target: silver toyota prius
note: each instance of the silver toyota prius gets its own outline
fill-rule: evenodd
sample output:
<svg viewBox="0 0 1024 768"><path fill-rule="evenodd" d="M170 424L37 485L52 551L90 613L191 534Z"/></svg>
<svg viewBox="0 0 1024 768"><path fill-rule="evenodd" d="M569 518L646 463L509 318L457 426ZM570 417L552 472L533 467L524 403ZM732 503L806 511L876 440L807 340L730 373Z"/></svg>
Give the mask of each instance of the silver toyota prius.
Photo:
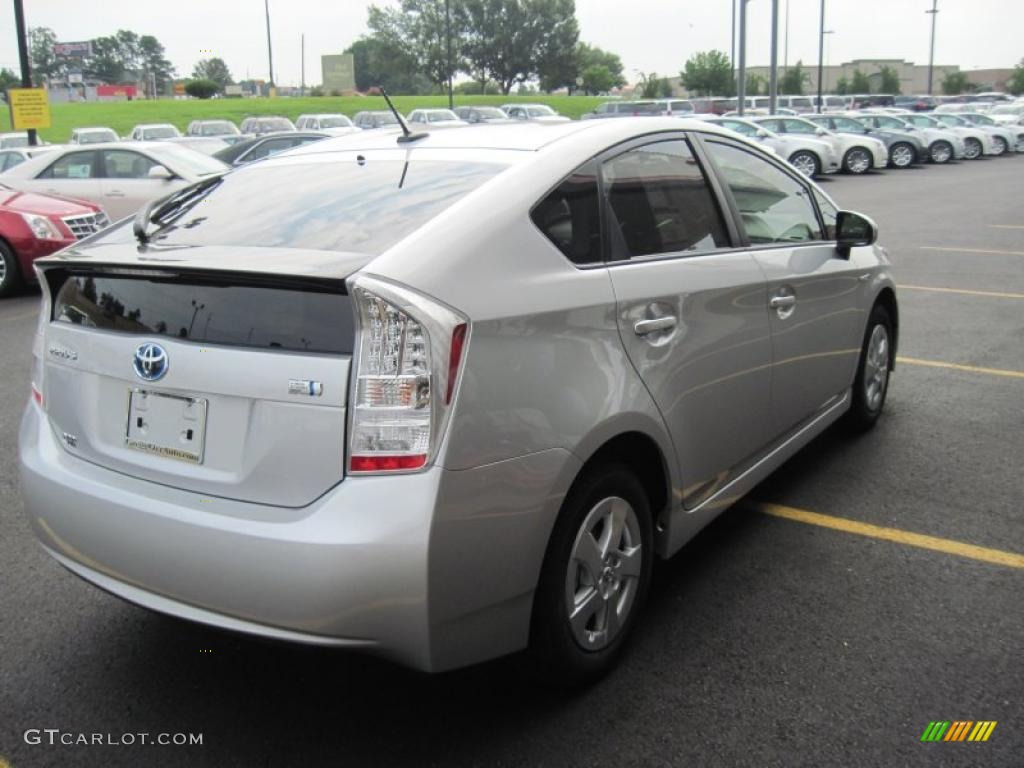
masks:
<svg viewBox="0 0 1024 768"><path fill-rule="evenodd" d="M838 419L859 430L872 426L882 411L895 356L899 316L889 262L869 218L844 210L785 162L720 126L675 118L629 119L460 128L415 135L375 131L325 140L185 188L130 219L37 263L43 295L30 397L20 432L20 460L27 515L44 548L65 568L116 596L173 616L276 639L372 652L421 670L442 671L518 651L538 673L567 683L593 680L614 664L641 609L655 560L673 555L711 520Z"/></svg>

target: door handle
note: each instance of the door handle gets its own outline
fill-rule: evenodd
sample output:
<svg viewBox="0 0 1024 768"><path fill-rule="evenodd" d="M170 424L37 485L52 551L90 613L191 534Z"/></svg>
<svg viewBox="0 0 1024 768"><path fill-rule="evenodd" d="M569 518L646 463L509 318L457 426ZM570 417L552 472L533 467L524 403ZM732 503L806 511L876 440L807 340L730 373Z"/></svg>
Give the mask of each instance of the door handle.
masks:
<svg viewBox="0 0 1024 768"><path fill-rule="evenodd" d="M677 318L673 316L666 316L657 318L637 321L634 325L634 330L636 334L641 336L655 332L669 330L675 327L677 323Z"/></svg>
<svg viewBox="0 0 1024 768"><path fill-rule="evenodd" d="M787 295L788 296L775 296L770 299L770 308L775 309L783 309L791 307L796 304L796 297Z"/></svg>

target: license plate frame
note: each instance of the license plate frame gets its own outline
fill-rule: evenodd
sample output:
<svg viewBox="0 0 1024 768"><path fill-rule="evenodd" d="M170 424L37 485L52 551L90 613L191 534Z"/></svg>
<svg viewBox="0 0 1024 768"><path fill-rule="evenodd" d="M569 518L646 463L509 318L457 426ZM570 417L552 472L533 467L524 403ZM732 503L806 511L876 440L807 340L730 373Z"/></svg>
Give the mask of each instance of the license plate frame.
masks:
<svg viewBox="0 0 1024 768"><path fill-rule="evenodd" d="M205 444L208 410L208 399L131 387L127 397L127 421L125 435L125 446L129 449L194 465L202 465L205 457Z"/></svg>

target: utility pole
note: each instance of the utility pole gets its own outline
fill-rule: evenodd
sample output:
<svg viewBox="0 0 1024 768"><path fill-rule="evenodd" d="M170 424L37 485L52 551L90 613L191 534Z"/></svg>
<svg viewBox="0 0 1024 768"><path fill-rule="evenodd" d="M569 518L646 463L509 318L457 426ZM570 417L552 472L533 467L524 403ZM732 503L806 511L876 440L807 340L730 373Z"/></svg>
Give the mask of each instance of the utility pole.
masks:
<svg viewBox="0 0 1024 768"><path fill-rule="evenodd" d="M734 84L736 83L736 3L743 0L731 0L732 21L731 28L731 46L730 63L732 76Z"/></svg>
<svg viewBox="0 0 1024 768"><path fill-rule="evenodd" d="M305 97L305 36L303 32L301 36L301 78L300 95Z"/></svg>
<svg viewBox="0 0 1024 768"><path fill-rule="evenodd" d="M269 0L265 0L266 25L269 69L269 87L273 88L275 84L274 82L273 61L271 39L271 32L269 10Z"/></svg>
<svg viewBox="0 0 1024 768"><path fill-rule="evenodd" d="M785 23L784 46L784 69L788 69L788 47L789 25L789 0L786 0L785 11Z"/></svg>
<svg viewBox="0 0 1024 768"><path fill-rule="evenodd" d="M933 96L933 72L935 44L936 18L938 13L937 6L937 0L933 0L933 8L925 13L931 14L931 33L930 52L928 74L928 94Z"/></svg>
<svg viewBox="0 0 1024 768"><path fill-rule="evenodd" d="M777 107L778 85L778 69L777 65L778 53L778 32L779 0L772 0L771 7L771 38L770 61L769 84L769 109L771 114L775 114Z"/></svg>
<svg viewBox="0 0 1024 768"><path fill-rule="evenodd" d="M746 8L748 0L737 0L740 4L739 17L738 65L737 82L737 110L740 117L744 117L745 111L746 85L746 75L745 71L746 63Z"/></svg>
<svg viewBox="0 0 1024 768"><path fill-rule="evenodd" d="M448 97L449 109L453 109L454 105L453 94L452 47L450 4L450 0L445 0L446 39L447 45L447 62L448 84Z"/></svg>
<svg viewBox="0 0 1024 768"><path fill-rule="evenodd" d="M31 72L25 23L23 5L22 0L14 0L15 21L19 52L19 59L21 71L22 87L32 88ZM29 145L33 146L37 145L37 133L34 128L27 131Z"/></svg>
<svg viewBox="0 0 1024 768"><path fill-rule="evenodd" d="M821 0L819 40L819 50L817 88L817 105L816 112L820 114L822 112L823 90L823 62L824 46L825 24L825 0Z"/></svg>

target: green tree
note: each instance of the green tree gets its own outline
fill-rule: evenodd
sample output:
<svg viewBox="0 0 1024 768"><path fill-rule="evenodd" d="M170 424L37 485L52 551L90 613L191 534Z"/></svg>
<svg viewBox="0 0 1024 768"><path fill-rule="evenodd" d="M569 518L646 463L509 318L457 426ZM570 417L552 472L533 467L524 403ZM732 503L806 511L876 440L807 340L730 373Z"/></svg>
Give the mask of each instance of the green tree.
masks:
<svg viewBox="0 0 1024 768"><path fill-rule="evenodd" d="M5 96L9 87L18 87L21 83L21 78L10 69L6 68L2 68L0 71L0 90Z"/></svg>
<svg viewBox="0 0 1024 768"><path fill-rule="evenodd" d="M836 94L840 95L844 95L850 92L851 89L849 80L845 77L840 77L836 84L835 89Z"/></svg>
<svg viewBox="0 0 1024 768"><path fill-rule="evenodd" d="M376 6L369 6L367 23L371 36L393 49L405 51L414 59L418 70L440 89L446 88L449 76L466 69L462 42L465 30L465 0L452 0L451 5L452 55L449 63L447 43L445 5L434 0L400 0L398 7L383 8Z"/></svg>
<svg viewBox="0 0 1024 768"><path fill-rule="evenodd" d="M747 96L756 96L762 93L767 93L766 79L756 74L749 74L746 79L745 90Z"/></svg>
<svg viewBox="0 0 1024 768"><path fill-rule="evenodd" d="M894 68L887 66L882 66L879 71L881 79L880 86L880 93L889 94L897 95L901 93L898 74Z"/></svg>
<svg viewBox="0 0 1024 768"><path fill-rule="evenodd" d="M944 94L949 95L957 95L969 92L973 90L972 86L966 73L959 71L954 71L946 74L942 81L942 89Z"/></svg>
<svg viewBox="0 0 1024 768"><path fill-rule="evenodd" d="M574 0L463 0L465 14L463 49L469 70L478 80L492 79L499 84L503 93L508 94L514 85L539 76L542 70L561 69L568 51L572 51L578 39Z"/></svg>
<svg viewBox="0 0 1024 768"><path fill-rule="evenodd" d="M581 75L583 82L582 87L585 93L589 95L596 95L608 92L611 88L615 87L615 80L614 76L605 65L591 65L584 70Z"/></svg>
<svg viewBox="0 0 1024 768"><path fill-rule="evenodd" d="M229 69L223 59L215 57L213 58L200 60L194 67L192 77L197 80L209 80L214 82L218 85L219 91L223 91L226 86L230 85L234 82Z"/></svg>
<svg viewBox="0 0 1024 768"><path fill-rule="evenodd" d="M850 92L861 94L871 92L870 81L867 75L862 72L858 69L855 69L852 76L852 80L850 84Z"/></svg>
<svg viewBox="0 0 1024 768"><path fill-rule="evenodd" d="M640 72L637 90L640 97L650 99L657 98L660 91L661 82L656 72L652 72L648 74Z"/></svg>
<svg viewBox="0 0 1024 768"><path fill-rule="evenodd" d="M59 73L62 67L62 62L54 55L53 47L58 38L52 29L45 27L34 27L28 33L30 51L31 49L30 63L32 71L32 80L35 85L40 85L43 79L51 78Z"/></svg>
<svg viewBox="0 0 1024 768"><path fill-rule="evenodd" d="M571 91L577 87L576 80L580 78L586 79L585 72L593 67L604 68L609 73L611 80L610 84L600 90L605 92L613 88L624 86L626 82L623 65L620 57L616 54L604 50L598 47L581 42L575 46L573 53L573 64L570 76L559 82L553 82L542 77L541 82L541 89L549 91L565 86Z"/></svg>
<svg viewBox="0 0 1024 768"><path fill-rule="evenodd" d="M1007 88L1009 92L1015 95L1020 95L1024 94L1024 59L1022 59L1019 64L1015 67L1013 72L1007 82Z"/></svg>
<svg viewBox="0 0 1024 768"><path fill-rule="evenodd" d="M732 72L732 64L727 54L718 50L711 50L694 53L687 61L683 70L680 74L683 85L687 90L704 96L717 95L725 95L731 90L733 81Z"/></svg>
<svg viewBox="0 0 1024 768"><path fill-rule="evenodd" d="M187 94L195 98L202 99L208 99L215 95L220 90L220 86L215 81L204 79L195 79L187 82L185 86L185 90Z"/></svg>
<svg viewBox="0 0 1024 768"><path fill-rule="evenodd" d="M668 78L662 78L659 83L658 94L661 98L670 98L673 94L673 90Z"/></svg>
<svg viewBox="0 0 1024 768"><path fill-rule="evenodd" d="M348 47L344 52L353 54L356 87L359 91L366 92L375 87L385 87L389 93L412 95L421 95L433 92L436 88L427 77L419 72L417 61L410 53L393 44L375 37L363 37Z"/></svg>
<svg viewBox="0 0 1024 768"><path fill-rule="evenodd" d="M157 90L162 93L174 77L175 69L165 55L165 47L152 35L142 35L138 40L138 47L140 62L144 75L150 75L154 77Z"/></svg>
<svg viewBox="0 0 1024 768"><path fill-rule="evenodd" d="M800 95L804 94L804 87L809 81L809 75L803 69L802 61L798 60L793 68L786 68L779 82L779 92L783 94L792 95Z"/></svg>

